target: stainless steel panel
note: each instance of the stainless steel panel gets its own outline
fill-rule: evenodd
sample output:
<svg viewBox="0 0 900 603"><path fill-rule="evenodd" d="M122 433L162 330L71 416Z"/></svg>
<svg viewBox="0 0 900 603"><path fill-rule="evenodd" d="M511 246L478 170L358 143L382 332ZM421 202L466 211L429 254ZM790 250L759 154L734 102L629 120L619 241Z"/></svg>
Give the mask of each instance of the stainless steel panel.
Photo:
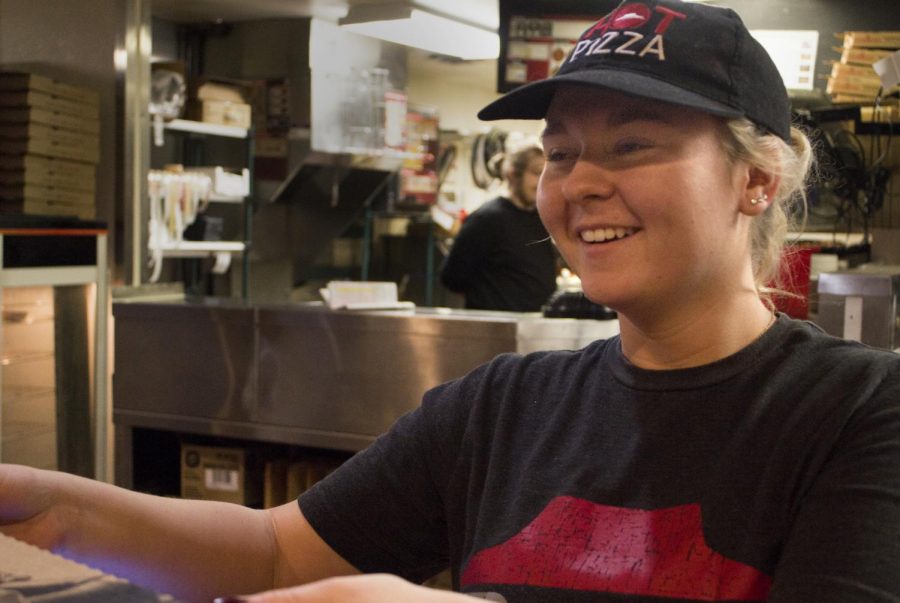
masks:
<svg viewBox="0 0 900 603"><path fill-rule="evenodd" d="M820 273L817 290L819 294L869 296L890 296L900 289L900 267L895 267L888 273L850 271L844 272Z"/></svg>
<svg viewBox="0 0 900 603"><path fill-rule="evenodd" d="M115 365L113 381L115 408L213 418L231 418L237 420L249 420L253 418L256 394L256 360L253 308L238 305L204 305L129 303L115 303L114 307L115 327Z"/></svg>
<svg viewBox="0 0 900 603"><path fill-rule="evenodd" d="M550 347L578 348L594 337L607 337L619 331L617 321L575 321L568 319L541 319L538 315L424 308L399 312L358 312L330 311L320 304L256 306L208 300L196 303L155 303L121 302L115 304L116 334L114 421L121 430L137 427L357 451L389 428L401 415L418 406L426 389L463 375L501 353ZM129 466L121 465L118 480L129 473Z"/></svg>
<svg viewBox="0 0 900 603"><path fill-rule="evenodd" d="M298 426L313 429L374 435L384 432L401 415L419 405L423 393L435 385L462 375L500 353L515 351L516 322L512 318L504 321L442 317L438 315L330 312L325 310L261 309L259 313L260 387L258 419L263 423Z"/></svg>
<svg viewBox="0 0 900 603"><path fill-rule="evenodd" d="M848 297L860 298L862 314L858 334L862 342L872 346L891 350L900 346L900 324L898 324L897 297L900 292L900 266L868 264L849 271L820 274L818 285L818 310L817 323L827 332L839 337L848 337L846 321Z"/></svg>
<svg viewBox="0 0 900 603"><path fill-rule="evenodd" d="M898 322L896 296L863 296L863 308L861 330L861 341L874 347L892 350L900 347L900 326ZM824 294L819 296L817 323L827 332L838 337L845 337L845 313L847 296Z"/></svg>

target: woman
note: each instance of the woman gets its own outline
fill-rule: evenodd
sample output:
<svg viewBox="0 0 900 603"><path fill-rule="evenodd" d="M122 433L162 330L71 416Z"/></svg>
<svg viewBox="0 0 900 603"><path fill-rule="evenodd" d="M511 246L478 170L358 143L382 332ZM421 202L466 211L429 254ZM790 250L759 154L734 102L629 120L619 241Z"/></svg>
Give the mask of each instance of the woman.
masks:
<svg viewBox="0 0 900 603"><path fill-rule="evenodd" d="M810 145L790 124L787 96L773 64L730 10L669 0L626 3L587 31L557 76L506 95L481 113L484 118L547 118L543 142L547 162L539 187L538 208L549 232L591 299L618 310L622 336L592 344L581 351L504 355L463 378L428 391L420 408L401 419L390 432L294 503L266 511L196 501L162 500L59 474L6 466L0 473L0 516L3 532L105 567L190 600L311 583L244 599L255 601L455 601L472 595L496 601L897 601L900 594L900 358L827 336L810 324L774 315L761 293L779 258L787 204L801 196ZM448 565L461 594L428 590L393 576L350 574L388 572L419 582Z"/></svg>

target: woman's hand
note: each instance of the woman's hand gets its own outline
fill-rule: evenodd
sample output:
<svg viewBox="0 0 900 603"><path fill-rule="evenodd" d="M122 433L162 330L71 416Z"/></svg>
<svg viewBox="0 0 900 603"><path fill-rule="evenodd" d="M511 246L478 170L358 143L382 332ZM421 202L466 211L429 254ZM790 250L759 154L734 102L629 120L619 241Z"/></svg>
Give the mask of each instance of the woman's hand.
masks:
<svg viewBox="0 0 900 603"><path fill-rule="evenodd" d="M433 589L416 585L395 576L386 574L371 574L367 575L331 578L315 582L302 586L270 591L249 596L218 598L215 603L338 603L343 602L364 603L368 602L415 603L465 603L476 599L457 593Z"/></svg>
<svg viewBox="0 0 900 603"><path fill-rule="evenodd" d="M66 481L66 477L61 474L49 473L23 466L0 464L0 533L10 536L42 548L53 549L64 537L64 523L59 513L60 509L55 507L55 481Z"/></svg>

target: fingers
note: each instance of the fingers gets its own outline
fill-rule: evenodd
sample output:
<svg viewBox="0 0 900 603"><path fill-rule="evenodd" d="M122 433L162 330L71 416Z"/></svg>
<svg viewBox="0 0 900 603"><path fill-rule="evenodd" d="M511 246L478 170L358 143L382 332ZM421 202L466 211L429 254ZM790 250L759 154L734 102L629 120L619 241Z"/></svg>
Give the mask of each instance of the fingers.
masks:
<svg viewBox="0 0 900 603"><path fill-rule="evenodd" d="M332 603L349 602L358 603L391 601L393 603L462 603L473 599L464 595L417 586L395 576L384 574L331 578L302 586L270 591L250 596L228 597L217 599L214 603Z"/></svg>

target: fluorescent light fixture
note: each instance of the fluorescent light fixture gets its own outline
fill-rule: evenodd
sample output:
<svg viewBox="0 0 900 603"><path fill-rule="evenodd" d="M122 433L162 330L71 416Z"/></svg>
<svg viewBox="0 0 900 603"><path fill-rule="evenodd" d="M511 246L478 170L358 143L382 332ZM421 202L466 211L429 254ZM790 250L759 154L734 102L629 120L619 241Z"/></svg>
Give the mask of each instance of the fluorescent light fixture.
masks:
<svg viewBox="0 0 900 603"><path fill-rule="evenodd" d="M347 15L339 20L340 26L354 32L392 42L466 60L483 59L496 59L499 55L499 37L497 33L478 26L405 3L361 4L351 6Z"/></svg>

